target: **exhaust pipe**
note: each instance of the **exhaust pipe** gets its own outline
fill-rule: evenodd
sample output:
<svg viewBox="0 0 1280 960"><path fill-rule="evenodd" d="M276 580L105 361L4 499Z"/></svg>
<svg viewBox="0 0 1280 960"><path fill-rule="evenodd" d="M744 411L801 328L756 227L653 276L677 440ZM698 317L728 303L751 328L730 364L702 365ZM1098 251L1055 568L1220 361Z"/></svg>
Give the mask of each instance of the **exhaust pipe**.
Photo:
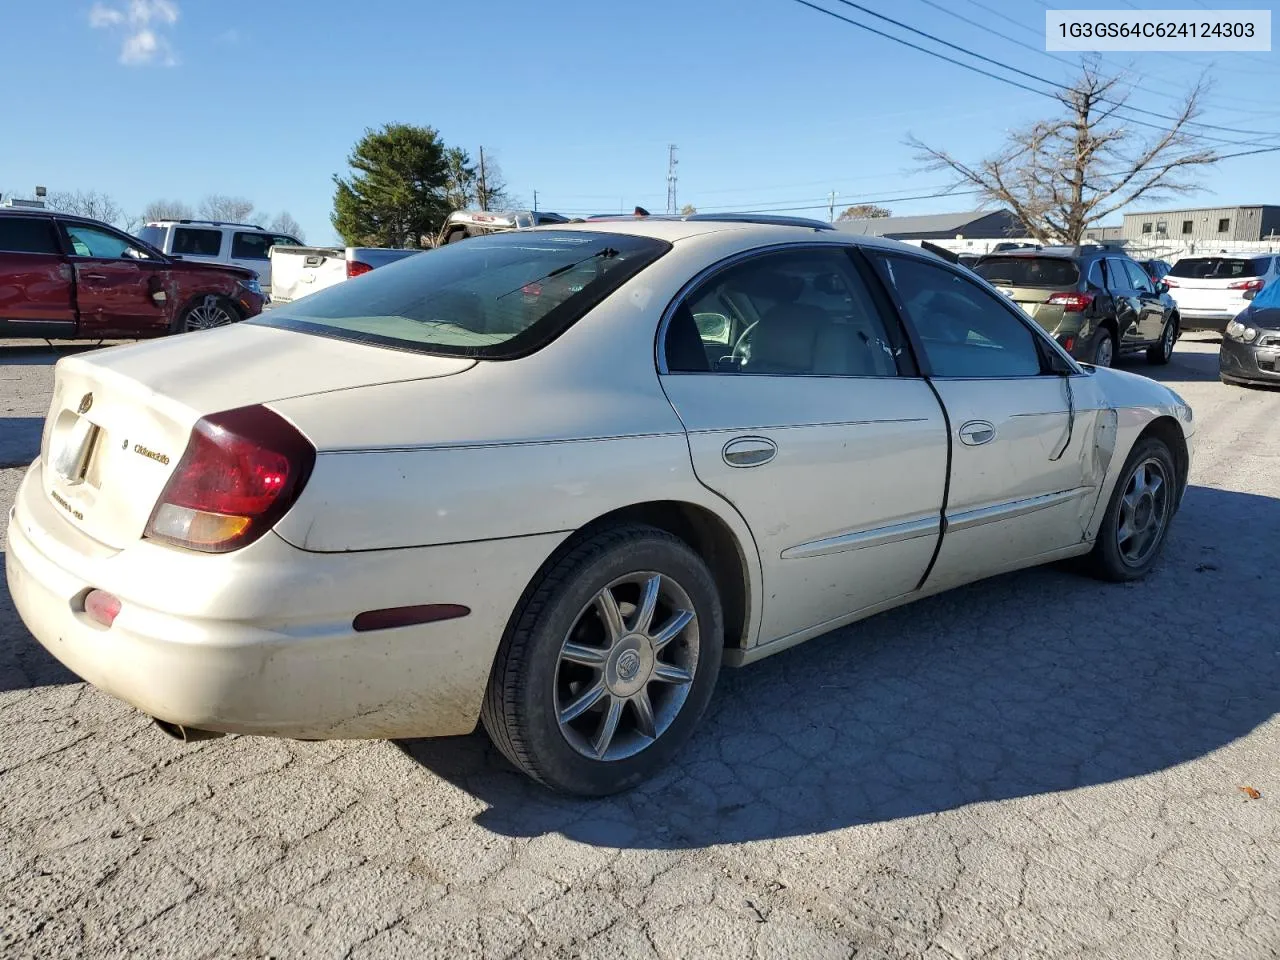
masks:
<svg viewBox="0 0 1280 960"><path fill-rule="evenodd" d="M153 717L153 721L158 728L169 737L184 742L192 742L219 738L225 735L224 733L193 728L176 724Z"/></svg>

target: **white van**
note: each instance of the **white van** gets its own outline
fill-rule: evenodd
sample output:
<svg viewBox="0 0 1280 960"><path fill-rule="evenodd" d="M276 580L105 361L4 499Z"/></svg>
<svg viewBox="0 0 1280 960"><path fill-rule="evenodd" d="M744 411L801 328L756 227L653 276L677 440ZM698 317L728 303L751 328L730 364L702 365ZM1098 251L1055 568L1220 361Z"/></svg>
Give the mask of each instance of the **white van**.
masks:
<svg viewBox="0 0 1280 960"><path fill-rule="evenodd" d="M207 220L180 219L149 222L136 234L140 239L167 254L179 256L184 259L222 263L248 268L256 272L264 292L270 289L271 275L270 248L276 244L296 246L301 244L296 237L266 230L257 225Z"/></svg>

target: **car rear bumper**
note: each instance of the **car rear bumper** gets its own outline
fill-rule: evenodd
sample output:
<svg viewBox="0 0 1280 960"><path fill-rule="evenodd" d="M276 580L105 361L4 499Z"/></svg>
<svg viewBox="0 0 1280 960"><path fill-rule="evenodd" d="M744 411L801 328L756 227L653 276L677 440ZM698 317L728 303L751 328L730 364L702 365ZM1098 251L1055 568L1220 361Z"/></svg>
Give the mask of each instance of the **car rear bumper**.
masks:
<svg viewBox="0 0 1280 960"><path fill-rule="evenodd" d="M1212 330L1220 333L1224 331L1227 324L1250 305L1248 301L1240 300L1238 304L1232 303L1218 305L1210 307L1185 307L1179 304L1178 311L1182 330Z"/></svg>
<svg viewBox="0 0 1280 960"><path fill-rule="evenodd" d="M474 729L494 655L511 612L525 586L562 537L555 535L437 547L347 554L317 554L296 549L271 533L238 553L213 557L142 542L113 552L80 533L50 507L40 488L38 463L27 473L10 516L6 568L10 593L21 618L39 642L72 671L94 685L159 719L194 729L303 738L373 738L462 734ZM456 620L357 633L351 621L361 611L425 603L463 604L472 612ZM103 589L121 598L121 611L110 628L93 621L83 610L84 597L90 589Z"/></svg>
<svg viewBox="0 0 1280 960"><path fill-rule="evenodd" d="M1280 385L1280 345L1262 346L1240 342L1224 336L1219 355L1219 369L1221 377L1234 381Z"/></svg>

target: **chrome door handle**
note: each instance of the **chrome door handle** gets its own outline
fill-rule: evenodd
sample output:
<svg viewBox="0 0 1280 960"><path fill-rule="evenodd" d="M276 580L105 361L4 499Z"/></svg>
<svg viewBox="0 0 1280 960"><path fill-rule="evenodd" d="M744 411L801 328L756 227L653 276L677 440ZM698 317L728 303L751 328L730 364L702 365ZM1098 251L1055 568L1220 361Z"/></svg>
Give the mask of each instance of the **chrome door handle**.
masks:
<svg viewBox="0 0 1280 960"><path fill-rule="evenodd" d="M986 444L995 438L996 432L994 425L987 421L975 420L964 423L959 429L958 434L961 441L967 445L976 446Z"/></svg>
<svg viewBox="0 0 1280 960"><path fill-rule="evenodd" d="M105 281L109 278L104 275L94 274L82 274L80 279L86 280Z"/></svg>
<svg viewBox="0 0 1280 960"><path fill-rule="evenodd" d="M764 437L740 437L726 443L722 452L723 459L731 467L751 467L766 464L776 457L778 450L776 443Z"/></svg>

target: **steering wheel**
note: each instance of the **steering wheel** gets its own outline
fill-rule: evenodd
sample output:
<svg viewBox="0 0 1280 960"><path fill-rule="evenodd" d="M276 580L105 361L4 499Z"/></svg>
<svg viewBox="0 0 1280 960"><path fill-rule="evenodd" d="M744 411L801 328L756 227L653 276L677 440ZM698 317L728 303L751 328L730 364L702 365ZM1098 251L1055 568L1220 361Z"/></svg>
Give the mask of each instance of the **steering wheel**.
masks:
<svg viewBox="0 0 1280 960"><path fill-rule="evenodd" d="M747 339L759 323L759 320L749 323L735 341L729 358L741 366L750 361L750 344Z"/></svg>

